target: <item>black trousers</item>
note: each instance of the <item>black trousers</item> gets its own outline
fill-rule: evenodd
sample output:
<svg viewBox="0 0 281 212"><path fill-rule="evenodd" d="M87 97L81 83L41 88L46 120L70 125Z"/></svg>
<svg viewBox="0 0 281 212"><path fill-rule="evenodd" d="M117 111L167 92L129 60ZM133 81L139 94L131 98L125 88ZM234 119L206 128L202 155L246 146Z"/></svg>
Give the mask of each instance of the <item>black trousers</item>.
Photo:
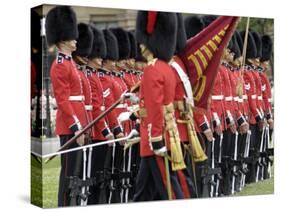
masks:
<svg viewBox="0 0 281 212"><path fill-rule="evenodd" d="M69 188L68 181L68 177L72 176L76 176L81 178L82 162L83 164L82 157L82 150L78 151L76 151L64 154L61 155L61 169L59 179L58 203L59 208L61 206L77 205L79 198L77 197L70 197L71 189ZM60 144L61 146L65 144L68 140L74 136L75 135L61 135L60 138ZM73 144L71 144L69 148L73 148L78 147L78 145L75 141Z"/></svg>
<svg viewBox="0 0 281 212"><path fill-rule="evenodd" d="M91 174L92 177L95 177L96 181L96 184L95 184L89 188L90 196L89 194L88 200L88 204L102 204L106 203L106 193L104 192L106 185L105 179L104 176L105 162L106 156L108 149L108 145L101 145L103 146L98 146L94 148L93 147L92 153ZM104 141L98 140L94 140L93 143L103 142Z"/></svg>
<svg viewBox="0 0 281 212"><path fill-rule="evenodd" d="M225 195L229 195L231 192L231 180L232 168L230 165L230 161L232 154L233 156L233 151L232 147L234 142L233 139L235 139L235 134L234 134L229 130L231 129L228 129L223 132L222 152L222 162L223 164L221 168L222 168L222 178L223 176L222 185L222 193Z"/></svg>
<svg viewBox="0 0 281 212"><path fill-rule="evenodd" d="M142 201L163 200L168 200L168 195L167 190L163 181L163 179L166 179L165 175L165 171L164 158L157 156L151 156L147 157L141 157L140 168L137 176L136 183L136 192L134 196L133 201ZM179 199L183 199L184 197L176 172L170 171L170 178L172 190L174 198Z"/></svg>
<svg viewBox="0 0 281 212"><path fill-rule="evenodd" d="M195 184L196 176L194 172L195 172L195 162L192 162L192 157L189 151L185 150L184 154L184 160L186 165L186 169L183 170L183 172L185 176L186 183L187 183L191 199L192 198L197 198L198 196L197 190ZM184 147L181 148L184 150ZM193 168L193 164L194 166L194 171Z"/></svg>
<svg viewBox="0 0 281 212"><path fill-rule="evenodd" d="M257 125L252 125L251 123L250 128L251 132L250 145L249 157L252 158L252 162L248 164L248 169L249 171L246 176L246 183L251 183L255 182L256 174L256 168L257 162L255 160L255 156L257 152L257 142L258 136L257 138L258 132Z"/></svg>

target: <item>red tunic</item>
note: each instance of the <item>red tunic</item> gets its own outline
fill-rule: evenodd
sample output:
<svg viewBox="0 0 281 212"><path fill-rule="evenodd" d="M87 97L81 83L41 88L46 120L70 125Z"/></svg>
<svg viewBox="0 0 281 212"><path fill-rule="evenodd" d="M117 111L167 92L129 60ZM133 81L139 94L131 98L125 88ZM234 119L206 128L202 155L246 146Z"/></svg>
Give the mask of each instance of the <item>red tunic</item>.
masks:
<svg viewBox="0 0 281 212"><path fill-rule="evenodd" d="M68 135L72 134L79 129L81 129L81 125L85 126L87 122L85 108L83 99L77 100L69 100L72 98L81 98L83 94L81 79L73 61L71 57L63 54L59 53L56 60L52 64L50 72L51 78L54 94L58 107L56 117L56 135Z"/></svg>
<svg viewBox="0 0 281 212"><path fill-rule="evenodd" d="M239 97L238 94L238 89L237 91L241 78L240 80L240 75L238 71L236 70L229 71L229 77L231 84L233 100L233 107L234 117L237 122L239 126L245 122L245 121L242 111L243 113L243 102L241 102Z"/></svg>
<svg viewBox="0 0 281 212"><path fill-rule="evenodd" d="M228 64L224 64L226 65L221 65L220 68L222 79L223 90L224 96L224 114L225 120L224 118L225 124L226 129L229 123L228 123L233 117L233 121L235 121L235 112L233 96L232 91L231 81L229 77L229 68L225 66L228 66Z"/></svg>
<svg viewBox="0 0 281 212"><path fill-rule="evenodd" d="M257 99L256 97L257 105L258 108L262 114L265 109L263 101L262 92L262 83L260 77L260 76L257 70L253 70L255 71L251 71L251 72L253 76L253 78L255 82L256 87L256 91Z"/></svg>
<svg viewBox="0 0 281 212"><path fill-rule="evenodd" d="M270 83L266 74L264 73L266 72L259 72L262 85L262 94L264 106L265 111L267 118L272 118L272 103L271 105L272 99L271 88Z"/></svg>
<svg viewBox="0 0 281 212"><path fill-rule="evenodd" d="M189 98L186 93L185 90L183 83L180 78L177 72L173 66L170 67L172 67L176 82L175 95L174 101L185 101L185 97ZM187 127L185 123L181 123L177 122L177 125L181 141L183 142L187 142L189 140L188 136L188 132ZM194 112L194 120L198 126L209 126L208 119L207 121L204 117L204 114ZM175 63L176 62L179 65L184 72L185 73L187 73L185 66L182 61L178 56L174 56L173 58ZM176 107L175 114L176 120L181 120L182 118L180 115L180 111Z"/></svg>
<svg viewBox="0 0 281 212"><path fill-rule="evenodd" d="M87 74L91 89L92 93L91 98L91 103L93 108L92 111L92 115L93 119L97 118L103 111L105 108L103 95L103 91L101 85L101 83L93 68L86 66L86 70L88 74ZM105 120L105 118L101 118L94 126L92 132L92 136L93 140L105 140L105 137L110 131Z"/></svg>
<svg viewBox="0 0 281 212"><path fill-rule="evenodd" d="M149 144L148 125L151 124L151 137L157 137L165 135L164 126L164 121L163 106L173 103L175 95L176 82L174 76L173 70L171 68L168 64L161 60L157 60L154 64L147 65L144 70L144 72L141 83L140 94L140 108L145 108L147 115L141 119L140 130L141 139L140 146L140 153L141 157L150 156L154 155L154 153L151 149ZM166 139L167 147L170 147L168 142Z"/></svg>
<svg viewBox="0 0 281 212"><path fill-rule="evenodd" d="M84 102L85 106L85 110L87 111L86 116L87 114L87 123L90 123L92 120L92 108L91 110L92 103L92 99L91 95L92 95L90 84L87 78L87 77L83 71L83 67L82 66L80 71L79 68L79 67L77 68L81 79L83 90L83 94L85 98Z"/></svg>
<svg viewBox="0 0 281 212"><path fill-rule="evenodd" d="M248 101L249 111L249 123L252 124L256 124L256 120L258 120L262 117L259 117L259 110L258 110L256 98L257 98L256 91L256 86L255 81L252 74L249 66L246 66L245 70L243 74L244 84L247 97Z"/></svg>
<svg viewBox="0 0 281 212"><path fill-rule="evenodd" d="M97 75L98 76L101 83L102 88L103 92L104 103L105 107L106 108L110 107L114 103L116 99L115 98L114 92L113 92L115 88L113 83L112 78L109 71L103 69L99 69ZM116 111L114 110L113 110L106 116L106 120L110 128L116 136L116 133L120 132L120 127L118 123Z"/></svg>
<svg viewBox="0 0 281 212"><path fill-rule="evenodd" d="M211 106L210 108L213 121L218 117L221 124L223 131L225 128L224 119L224 99L223 86L221 73L220 69L217 73L213 86L212 94L211 99Z"/></svg>

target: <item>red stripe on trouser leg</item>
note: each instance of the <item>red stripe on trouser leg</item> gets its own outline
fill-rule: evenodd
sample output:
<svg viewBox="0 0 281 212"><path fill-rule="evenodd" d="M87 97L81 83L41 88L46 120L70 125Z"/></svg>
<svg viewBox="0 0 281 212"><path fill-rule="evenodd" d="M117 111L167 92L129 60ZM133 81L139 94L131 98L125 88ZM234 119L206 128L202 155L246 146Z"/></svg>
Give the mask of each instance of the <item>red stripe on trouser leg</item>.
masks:
<svg viewBox="0 0 281 212"><path fill-rule="evenodd" d="M155 156L157 164L159 168L162 179L163 182L166 190L167 190L167 186L166 173L164 162L164 160L163 162L164 158L159 156ZM172 185L171 184L172 195L172 199L176 199L175 193L174 193Z"/></svg>
<svg viewBox="0 0 281 212"><path fill-rule="evenodd" d="M179 179L183 193L184 193L184 198L186 199L190 198L190 194L188 186L184 175L182 171L180 169L178 172L177 170L177 175Z"/></svg>

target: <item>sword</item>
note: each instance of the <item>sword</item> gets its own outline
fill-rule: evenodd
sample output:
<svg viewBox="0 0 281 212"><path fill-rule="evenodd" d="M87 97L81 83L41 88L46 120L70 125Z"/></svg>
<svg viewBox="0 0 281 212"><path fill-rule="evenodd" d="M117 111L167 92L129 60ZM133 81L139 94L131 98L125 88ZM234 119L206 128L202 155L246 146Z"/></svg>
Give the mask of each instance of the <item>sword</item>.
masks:
<svg viewBox="0 0 281 212"><path fill-rule="evenodd" d="M40 155L41 158L48 158L52 157L56 155L61 155L66 153L80 150L86 148L94 147L104 145L117 143L116 142L127 140L133 137L133 136L138 135L138 133L134 128L128 135L128 136L116 139L106 141L92 144L82 146L69 149L52 153L44 155ZM49 161L48 159L44 162L47 163ZM39 155L38 153L37 155Z"/></svg>
<svg viewBox="0 0 281 212"><path fill-rule="evenodd" d="M235 174L237 170L237 166L235 164L233 167L232 181L231 194L233 195L235 191L235 178L236 180ZM234 146L235 144L234 151L234 163L237 159L237 149L238 137L238 133L236 130L235 135L235 141Z"/></svg>
<svg viewBox="0 0 281 212"><path fill-rule="evenodd" d="M218 163L221 164L222 160L222 144L223 138L223 134L222 132L220 136L219 149L219 154ZM218 196L220 181L219 176L217 179L216 187L216 191L215 196L218 197Z"/></svg>
<svg viewBox="0 0 281 212"><path fill-rule="evenodd" d="M171 200L172 200L172 192L171 183L169 170L169 166L168 155L165 155L164 157L165 165L166 177L167 183L167 187L168 199Z"/></svg>

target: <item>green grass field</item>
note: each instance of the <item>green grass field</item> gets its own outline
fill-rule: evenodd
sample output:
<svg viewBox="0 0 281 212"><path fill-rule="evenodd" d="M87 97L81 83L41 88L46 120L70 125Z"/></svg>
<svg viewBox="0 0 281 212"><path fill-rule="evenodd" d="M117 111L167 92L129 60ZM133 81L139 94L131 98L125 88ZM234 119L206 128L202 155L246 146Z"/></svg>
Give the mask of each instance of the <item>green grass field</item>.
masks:
<svg viewBox="0 0 281 212"><path fill-rule="evenodd" d="M60 166L60 162L59 158L55 158L55 159L48 163L43 165L43 173L40 165L37 161L33 160L31 162L31 179L33 182L31 190L31 203L35 204L44 208L52 208L57 207L57 196L59 176ZM264 181L247 185L242 191L234 195L235 196L257 195L264 194L274 194L274 178L272 175L272 178Z"/></svg>

